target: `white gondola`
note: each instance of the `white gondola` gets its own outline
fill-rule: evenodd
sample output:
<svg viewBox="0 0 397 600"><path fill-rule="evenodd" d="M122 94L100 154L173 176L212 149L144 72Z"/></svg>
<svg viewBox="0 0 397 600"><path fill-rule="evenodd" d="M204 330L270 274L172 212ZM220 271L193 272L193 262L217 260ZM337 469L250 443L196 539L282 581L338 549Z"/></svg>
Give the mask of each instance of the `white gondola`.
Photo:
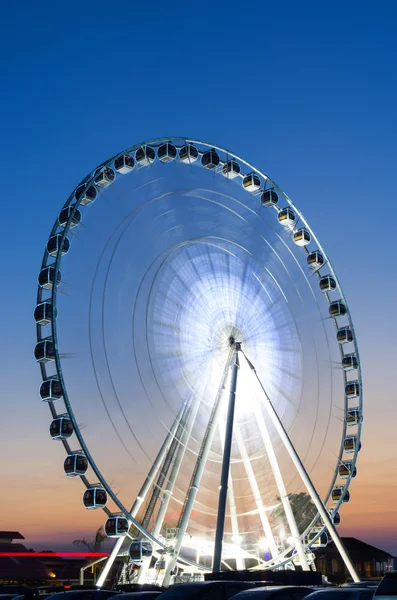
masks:
<svg viewBox="0 0 397 600"><path fill-rule="evenodd" d="M49 299L38 304L35 309L34 314L34 318L37 324L44 326L51 323L53 314L52 303Z"/></svg>
<svg viewBox="0 0 397 600"><path fill-rule="evenodd" d="M172 144L172 143L168 142L159 146L159 147L157 151L157 155L160 161L164 163L167 163L172 161L176 159L177 153L176 147Z"/></svg>
<svg viewBox="0 0 397 600"><path fill-rule="evenodd" d="M108 167L101 169L97 175L95 176L94 181L96 185L102 188L104 188L108 186L113 182L115 178L115 174L113 170L109 167Z"/></svg>
<svg viewBox="0 0 397 600"><path fill-rule="evenodd" d="M58 220L60 226L65 227L72 213L74 212L73 216L70 223L70 229L78 225L81 221L81 213L78 208L74 211L74 205L70 205L63 209L59 215Z"/></svg>
<svg viewBox="0 0 397 600"><path fill-rule="evenodd" d="M47 338L37 343L35 347L34 354L36 361L42 363L46 363L51 362L55 360L55 349L53 341L51 338Z"/></svg>
<svg viewBox="0 0 397 600"><path fill-rule="evenodd" d="M340 525L341 521L340 513L337 510L335 513L333 508L328 508L327 510L329 514L330 518L332 522L336 527Z"/></svg>
<svg viewBox="0 0 397 600"><path fill-rule="evenodd" d="M307 258L307 262L310 268L316 270L322 267L323 266L325 261L323 255L317 250L308 254Z"/></svg>
<svg viewBox="0 0 397 600"><path fill-rule="evenodd" d="M104 529L105 533L107 537L112 538L125 537L128 533L129 529L129 525L128 521L124 516L118 515L113 515L108 518L105 524Z"/></svg>
<svg viewBox="0 0 397 600"><path fill-rule="evenodd" d="M261 201L263 205L267 207L276 206L278 203L278 196L277 194L274 190L270 189L269 190L265 190L261 195Z"/></svg>
<svg viewBox="0 0 397 600"><path fill-rule="evenodd" d="M145 558L150 558L153 553L153 547L150 541L143 539L136 539L131 542L129 549L129 553L130 559L134 562L141 562Z"/></svg>
<svg viewBox="0 0 397 600"><path fill-rule="evenodd" d="M55 376L47 379L43 381L40 387L39 393L42 400L46 402L52 402L58 400L62 398L62 387L57 377Z"/></svg>
<svg viewBox="0 0 397 600"><path fill-rule="evenodd" d="M299 229L294 233L293 238L295 244L301 247L308 245L310 242L311 238L310 234L308 230L304 228L300 228L302 229Z"/></svg>
<svg viewBox="0 0 397 600"><path fill-rule="evenodd" d="M134 158L131 155L127 154L123 154L114 160L114 167L117 172L121 174L126 174L130 172L134 168L135 164Z"/></svg>
<svg viewBox="0 0 397 600"><path fill-rule="evenodd" d="M360 385L358 380L354 381L350 381L345 384L345 392L346 396L350 398L354 398L359 397L360 393Z"/></svg>
<svg viewBox="0 0 397 600"><path fill-rule="evenodd" d="M64 462L64 471L67 476L84 476L88 469L88 461L86 457L79 451L68 455Z"/></svg>
<svg viewBox="0 0 397 600"><path fill-rule="evenodd" d="M70 418L66 415L60 415L51 422L49 430L51 435L52 439L57 440L61 440L68 439L73 433L73 426Z"/></svg>
<svg viewBox="0 0 397 600"><path fill-rule="evenodd" d="M290 208L289 207L282 209L278 214L278 221L285 227L293 227L296 217L294 211Z"/></svg>
<svg viewBox="0 0 397 600"><path fill-rule="evenodd" d="M38 278L38 282L40 286L45 289L52 289L55 279L55 266L49 266L43 268L40 272ZM56 286L61 282L61 273L58 269L56 280Z"/></svg>
<svg viewBox="0 0 397 600"><path fill-rule="evenodd" d="M313 548L317 548L326 547L328 544L328 536L325 531L321 532L323 528L319 527L313 527L311 531L305 536L305 543L309 545Z"/></svg>
<svg viewBox="0 0 397 600"><path fill-rule="evenodd" d="M149 146L143 146L137 149L135 157L137 163L141 166L147 166L154 162L155 158L155 152L153 148Z"/></svg>
<svg viewBox="0 0 397 600"><path fill-rule="evenodd" d="M357 469L353 465L352 461L345 461L339 465L338 471L339 477L343 479L347 479L351 476L352 478L356 477L357 473Z"/></svg>
<svg viewBox="0 0 397 600"><path fill-rule="evenodd" d="M349 426L355 426L361 423L362 421L361 411L360 411L359 407L355 407L355 408L348 409L346 413L346 424Z"/></svg>
<svg viewBox="0 0 397 600"><path fill-rule="evenodd" d="M351 330L350 327L346 326L346 327L339 328L337 332L337 341L341 344L352 342L354 338Z"/></svg>
<svg viewBox="0 0 397 600"><path fill-rule="evenodd" d="M211 149L210 151L204 152L201 159L201 163L204 168L209 169L213 169L219 165L220 159L215 149Z"/></svg>
<svg viewBox="0 0 397 600"><path fill-rule="evenodd" d="M47 252L53 257L57 256L61 245L62 234L57 234L50 237L47 243ZM69 239L65 236L63 243L61 255L64 256L68 252L70 247L70 243Z"/></svg>
<svg viewBox="0 0 397 600"><path fill-rule="evenodd" d="M331 496L332 500L335 504L339 503L341 500L344 504L350 501L350 494L348 490L345 491L345 488L341 486L337 486L333 488Z"/></svg>
<svg viewBox="0 0 397 600"><path fill-rule="evenodd" d="M229 179L233 179L237 177L240 173L240 166L236 161L232 160L228 160L223 166L222 169L222 175L227 178Z"/></svg>
<svg viewBox="0 0 397 600"><path fill-rule="evenodd" d="M91 204L95 200L97 195L97 189L92 185L85 189L85 186L81 186L76 190L75 197L79 204L85 206ZM113 181L114 177L114 172L113 174L113 179L109 180L108 179L104 180L109 182L107 183L100 183L95 180L96 184L104 187ZM102 173L104 178L107 170L106 168Z"/></svg>
<svg viewBox="0 0 397 600"><path fill-rule="evenodd" d="M258 191L260 188L261 182L259 176L255 173L251 173L243 177L242 185L245 190L251 193Z"/></svg>
<svg viewBox="0 0 397 600"><path fill-rule="evenodd" d="M338 300L330 303L329 308L329 313L331 317L336 318L341 316L346 315L347 311L345 304L340 300Z"/></svg>
<svg viewBox="0 0 397 600"><path fill-rule="evenodd" d="M358 361L356 355L353 353L344 356L342 360L342 368L346 371L352 370L358 368Z"/></svg>
<svg viewBox="0 0 397 600"><path fill-rule="evenodd" d="M356 435L352 435L354 436L347 436L344 440L344 451L347 453L353 453L357 450L358 452L361 448L361 443Z"/></svg>
<svg viewBox="0 0 397 600"><path fill-rule="evenodd" d="M182 147L179 151L179 158L182 163L188 164L192 163L196 161L199 155L199 153L196 147L190 144L191 145L186 145Z"/></svg>
<svg viewBox="0 0 397 600"><path fill-rule="evenodd" d="M330 292L336 289L337 285L335 280L332 276L328 275L321 277L319 282L320 290L325 293Z"/></svg>
<svg viewBox="0 0 397 600"><path fill-rule="evenodd" d="M83 495L83 503L86 509L91 510L105 507L107 503L107 493L105 489L98 484L87 488Z"/></svg>

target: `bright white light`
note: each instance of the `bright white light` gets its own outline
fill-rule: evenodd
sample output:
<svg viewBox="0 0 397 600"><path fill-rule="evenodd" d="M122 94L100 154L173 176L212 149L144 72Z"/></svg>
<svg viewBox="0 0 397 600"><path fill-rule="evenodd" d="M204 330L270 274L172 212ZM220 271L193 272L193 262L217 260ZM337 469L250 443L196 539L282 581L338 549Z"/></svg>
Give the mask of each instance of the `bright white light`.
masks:
<svg viewBox="0 0 397 600"><path fill-rule="evenodd" d="M292 544L294 542L294 538L292 536L288 536L290 537L287 537L287 542L288 544Z"/></svg>
<svg viewBox="0 0 397 600"><path fill-rule="evenodd" d="M234 535L236 536L232 536L232 542L237 545L241 545L242 541L243 541L243 537L239 535Z"/></svg>
<svg viewBox="0 0 397 600"><path fill-rule="evenodd" d="M261 550L267 551L269 548L268 540L266 538L262 538L259 542L259 546Z"/></svg>

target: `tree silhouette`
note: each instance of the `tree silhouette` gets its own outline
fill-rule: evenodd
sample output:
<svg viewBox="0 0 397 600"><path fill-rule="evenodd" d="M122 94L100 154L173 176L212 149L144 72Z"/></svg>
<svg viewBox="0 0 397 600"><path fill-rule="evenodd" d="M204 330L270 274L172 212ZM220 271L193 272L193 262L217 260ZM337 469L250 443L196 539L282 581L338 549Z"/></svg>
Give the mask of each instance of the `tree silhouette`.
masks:
<svg viewBox="0 0 397 600"><path fill-rule="evenodd" d="M107 538L106 534L105 534L102 526L97 530L93 539L89 542L85 537L80 540L73 540L73 544L77 546L84 546L91 552L99 552L103 543Z"/></svg>
<svg viewBox="0 0 397 600"><path fill-rule="evenodd" d="M310 497L307 493L301 492L297 494L288 494L288 496L293 514L300 534L304 532L311 523L317 514L317 510ZM272 516L276 522L280 523L286 528L288 528L288 523L281 500L281 498L278 498L280 505L272 512Z"/></svg>

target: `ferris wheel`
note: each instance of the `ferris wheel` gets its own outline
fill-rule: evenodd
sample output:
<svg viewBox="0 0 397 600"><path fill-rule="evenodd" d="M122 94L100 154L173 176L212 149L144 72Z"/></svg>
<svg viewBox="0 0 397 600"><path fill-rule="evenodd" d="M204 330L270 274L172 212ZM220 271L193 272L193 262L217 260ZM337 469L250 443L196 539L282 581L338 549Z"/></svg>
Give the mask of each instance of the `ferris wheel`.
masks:
<svg viewBox="0 0 397 600"><path fill-rule="evenodd" d="M357 473L356 462L361 445L362 387L358 347L349 308L329 259L303 215L274 181L236 154L198 140L167 137L135 145L97 166L74 190L58 214L47 243L39 275L36 309L37 341L34 354L41 371L40 395L51 411L50 436L65 448L64 474L84 482L83 507L106 511L105 532L117 540L99 581L101 586L117 554L127 554L140 582L155 574L167 585L176 574L225 569L312 568L311 549L333 539L355 581L359 579L336 530L341 505L350 500L349 485Z"/></svg>

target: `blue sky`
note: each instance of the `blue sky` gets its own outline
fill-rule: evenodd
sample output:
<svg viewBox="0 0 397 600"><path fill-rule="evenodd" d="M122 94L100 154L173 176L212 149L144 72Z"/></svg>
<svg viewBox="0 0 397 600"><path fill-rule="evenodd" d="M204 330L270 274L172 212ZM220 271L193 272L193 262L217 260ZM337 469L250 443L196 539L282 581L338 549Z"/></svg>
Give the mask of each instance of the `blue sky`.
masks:
<svg viewBox="0 0 397 600"><path fill-rule="evenodd" d="M16 501L24 479L42 491L49 476L57 480L50 492L52 503L62 502L63 482L59 479L47 434L49 415L38 399L39 372L32 358L35 335L32 313L35 303L36 279L47 238L58 211L70 192L92 167L125 147L142 140L169 135L193 136L231 149L273 177L302 210L333 260L351 307L360 344L366 389L366 413L362 462L363 480L356 483L355 501L349 506L345 532L361 536L397 553L397 519L392 511L382 523L377 516L390 510L384 496L397 498L395 465L390 464L397 451L391 417L396 418L396 391L389 379L396 362L395 280L391 271L397 255L394 237L397 80L396 4L392 2L337 2L333 3L303 2L237 2L205 4L155 2L149 4L88 2L25 2L3 5L0 32L2 91L0 95L3 222L0 240L4 288L1 300L3 320L2 368L0 395L2 422L11 433L2 436L1 471L9 491L6 511L13 509L12 522L2 523L3 528L20 529L39 541L39 532L28 524L36 517L24 514L23 507ZM34 475L28 465L27 432L43 468ZM76 514L68 507L68 517L72 522ZM5 454L14 456L12 468ZM93 515L87 527L92 529Z"/></svg>

